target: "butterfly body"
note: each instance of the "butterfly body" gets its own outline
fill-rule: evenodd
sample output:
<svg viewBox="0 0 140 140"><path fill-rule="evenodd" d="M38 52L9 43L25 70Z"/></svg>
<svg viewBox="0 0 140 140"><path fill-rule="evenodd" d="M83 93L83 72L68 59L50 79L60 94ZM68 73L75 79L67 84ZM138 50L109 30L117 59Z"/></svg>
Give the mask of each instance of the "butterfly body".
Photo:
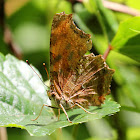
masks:
<svg viewBox="0 0 140 140"><path fill-rule="evenodd" d="M59 104L63 105L65 109L69 109L73 107L74 103L73 101L72 103L72 101L68 96L64 95L62 91L61 92L60 94L60 89L58 85L55 84L57 83L54 83L56 91L54 92L55 91L50 91L49 94L49 96L51 100L53 105L59 108L60 108Z"/></svg>

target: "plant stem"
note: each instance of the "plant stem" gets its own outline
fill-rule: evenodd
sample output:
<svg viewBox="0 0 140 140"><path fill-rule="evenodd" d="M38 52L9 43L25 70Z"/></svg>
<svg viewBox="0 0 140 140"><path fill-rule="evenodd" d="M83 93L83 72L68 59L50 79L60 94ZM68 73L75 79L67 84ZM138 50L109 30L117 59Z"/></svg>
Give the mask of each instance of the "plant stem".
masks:
<svg viewBox="0 0 140 140"><path fill-rule="evenodd" d="M5 127L0 127L0 140L7 140L7 131Z"/></svg>
<svg viewBox="0 0 140 140"><path fill-rule="evenodd" d="M104 7L105 7L114 11L115 11L127 14L134 16L140 16L140 11L130 7L126 6L122 4L117 3L108 1L107 0L103 0L103 3ZM76 0L79 2L83 2L83 0Z"/></svg>
<svg viewBox="0 0 140 140"><path fill-rule="evenodd" d="M120 113L116 114L112 117L112 119L114 123L114 128L116 129L118 136L117 135L117 140L127 140L126 133L127 127L124 122L123 122L121 118Z"/></svg>
<svg viewBox="0 0 140 140"><path fill-rule="evenodd" d="M104 60L105 58L105 61L110 52L113 48L111 45L108 45L108 47L103 56Z"/></svg>
<svg viewBox="0 0 140 140"><path fill-rule="evenodd" d="M3 36L5 42L8 46L13 54L18 58L21 59L22 58L22 54L21 51L14 42L12 36L10 29L6 26L5 19L5 10L4 5L5 7L5 1L4 0L0 0L0 26Z"/></svg>
<svg viewBox="0 0 140 140"><path fill-rule="evenodd" d="M118 114L114 114L114 116L111 116L109 119L110 125L116 130L117 134L117 140L126 140L127 139L126 130L127 132L127 127L125 123L122 119L121 116L121 112L116 113ZM119 86L113 79L112 83L112 87L113 91L112 89L112 95L115 101L118 102L119 100L117 89L119 88Z"/></svg>
<svg viewBox="0 0 140 140"><path fill-rule="evenodd" d="M104 0L103 1L103 3L104 7L105 7L114 11L115 11L127 14L134 16L140 16L140 11L137 10L130 7L126 6L122 4L117 3Z"/></svg>
<svg viewBox="0 0 140 140"><path fill-rule="evenodd" d="M78 131L79 125L78 124L73 126L72 135L75 140L76 138L76 136Z"/></svg>
<svg viewBox="0 0 140 140"><path fill-rule="evenodd" d="M121 106L121 109L124 110L134 112L140 113L140 109L133 107L125 106Z"/></svg>

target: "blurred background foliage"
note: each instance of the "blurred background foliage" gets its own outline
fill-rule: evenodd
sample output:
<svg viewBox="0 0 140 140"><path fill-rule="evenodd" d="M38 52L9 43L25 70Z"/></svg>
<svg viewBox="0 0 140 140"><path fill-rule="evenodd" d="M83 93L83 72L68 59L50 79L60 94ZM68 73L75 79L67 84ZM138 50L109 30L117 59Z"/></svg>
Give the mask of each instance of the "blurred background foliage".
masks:
<svg viewBox="0 0 140 140"><path fill-rule="evenodd" d="M127 6L125 8L119 7L119 10L115 10L110 7L111 3L106 3L112 1L88 0L16 0L5 0L4 3L5 12L5 17L3 16L2 11L2 7L0 7L0 21L1 26L0 31L0 52L6 55L6 54L10 53L25 61L26 59L37 68L41 73L44 79L44 80L48 80L44 69L42 65L43 62L46 62L47 67L49 71L49 53L50 37L51 25L53 17L55 13L59 13L63 11L67 14L73 13L73 17L75 22L79 28L92 35L93 47L91 51L95 54L104 54L108 46L115 35L118 29L120 22L124 21L130 18L140 14L140 0L112 0L114 7L117 7L116 3ZM139 140L140 138L140 94L140 66L138 62L126 56L112 50L107 58L107 62L111 68L115 69L115 73L113 78L111 90L112 90L112 94L109 97L121 104L121 111L115 115L106 117L103 119L73 126L61 129L62 133L58 130L49 136L41 137L32 137L24 130L19 129L15 128L7 128L8 140L12 140L16 139L25 140L39 139L44 140L52 140L56 139L71 140L75 139L80 140L84 139L89 140L116 140L114 139L123 140L127 139L130 140ZM136 46L140 48L140 36L138 35L131 44L133 45L133 42L139 42L139 45ZM5 28L8 30L4 33ZM140 50L136 49L139 50L138 54L140 54ZM128 11L130 12L126 12L128 7Z"/></svg>

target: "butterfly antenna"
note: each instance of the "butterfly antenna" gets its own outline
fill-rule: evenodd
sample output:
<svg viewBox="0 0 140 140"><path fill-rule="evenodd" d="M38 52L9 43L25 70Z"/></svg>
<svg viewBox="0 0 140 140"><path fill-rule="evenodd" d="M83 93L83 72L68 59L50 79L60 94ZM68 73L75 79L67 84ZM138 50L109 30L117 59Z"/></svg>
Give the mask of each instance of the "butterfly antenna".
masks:
<svg viewBox="0 0 140 140"><path fill-rule="evenodd" d="M49 74L46 66L44 62L43 65L47 74L48 80L49 78Z"/></svg>
<svg viewBox="0 0 140 140"><path fill-rule="evenodd" d="M30 64L28 60L26 60L26 62L30 67L37 75L44 85L48 88L48 86L44 84L44 83L41 77L40 76L33 68Z"/></svg>

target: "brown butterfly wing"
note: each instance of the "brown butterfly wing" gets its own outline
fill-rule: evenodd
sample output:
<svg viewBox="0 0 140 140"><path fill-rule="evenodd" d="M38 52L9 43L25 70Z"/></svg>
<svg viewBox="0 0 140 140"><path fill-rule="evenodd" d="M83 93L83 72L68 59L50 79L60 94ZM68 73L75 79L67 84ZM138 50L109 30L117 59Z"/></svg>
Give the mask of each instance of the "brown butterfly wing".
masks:
<svg viewBox="0 0 140 140"><path fill-rule="evenodd" d="M64 94L69 93L71 97L70 97L73 102L76 102L83 106L87 108L88 106L95 105L101 105L101 103L103 103L105 99L105 96L110 93L110 85L114 71L115 70L109 69L101 55L95 56L92 54L86 56L85 57L84 55L78 64L77 67L73 73L67 81L63 89Z"/></svg>
<svg viewBox="0 0 140 140"><path fill-rule="evenodd" d="M57 92L60 91L62 95L65 99L69 99L74 103L78 103L84 107L87 107L93 105L101 105L105 99L105 96L110 93L110 85L112 77L114 70L110 69L109 69L101 55L95 56L92 54L85 56L84 55L91 47L92 45L90 39L90 35L85 33L76 27L72 20L72 14L68 15L64 14L65 13L61 13L55 15L53 20L51 38L50 53L50 59L51 67L50 65L51 87L51 92L56 91L56 85L58 86L57 88Z"/></svg>
<svg viewBox="0 0 140 140"><path fill-rule="evenodd" d="M89 34L85 34L84 32L77 28L73 22L72 18L72 14L68 15L63 12L64 13L56 14L54 17L52 25L51 35L50 54L50 72L51 84L52 86L54 81L62 88L65 82L66 81L67 81L69 73L76 68L77 63L78 63L81 58L87 51L91 49L92 45L92 43L90 40L90 36Z"/></svg>

